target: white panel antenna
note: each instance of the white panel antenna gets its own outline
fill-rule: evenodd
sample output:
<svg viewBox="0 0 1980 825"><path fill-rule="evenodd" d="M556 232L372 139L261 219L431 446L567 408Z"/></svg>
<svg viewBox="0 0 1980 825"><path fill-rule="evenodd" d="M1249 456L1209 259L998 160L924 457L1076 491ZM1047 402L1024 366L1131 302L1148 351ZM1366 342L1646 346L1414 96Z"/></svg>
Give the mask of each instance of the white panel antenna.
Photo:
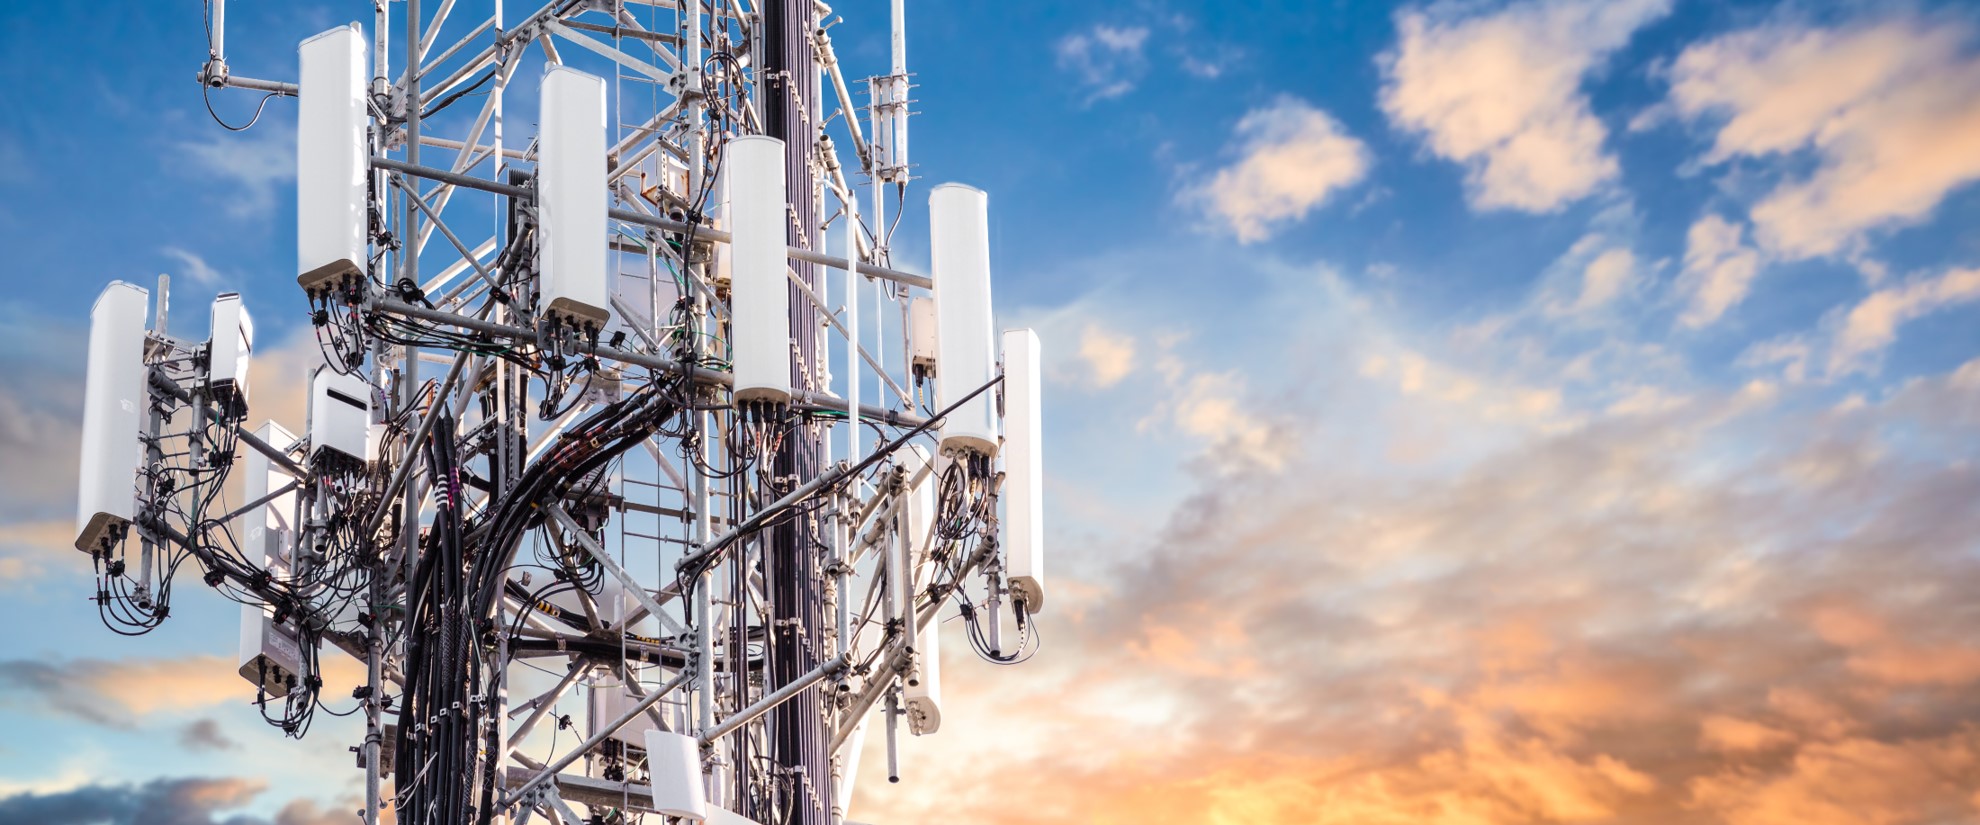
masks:
<svg viewBox="0 0 1980 825"><path fill-rule="evenodd" d="M993 379L995 367L988 239L987 196L983 191L958 183L936 185L930 195L931 263L937 319L938 347L937 409L945 409ZM948 415L941 428L941 446L944 452L971 451L994 457L998 446L993 393L984 392L975 396Z"/></svg>
<svg viewBox="0 0 1980 825"><path fill-rule="evenodd" d="M904 493L905 498L902 509L903 528L913 553L909 556L911 567L917 566L927 558L931 534L930 529L936 515L936 494L944 461L930 455L926 448L918 444L907 446L902 458L910 484L927 466L929 473Z"/></svg>
<svg viewBox="0 0 1980 825"><path fill-rule="evenodd" d="M630 709L639 701L616 675L603 671L588 693L587 700L590 717L595 723L616 719ZM643 745L645 733L658 730L650 715L643 713L634 717L625 725L612 732L611 737L629 745ZM628 664L629 678L638 678L638 674ZM596 767L602 770L605 766L601 764Z"/></svg>
<svg viewBox="0 0 1980 825"><path fill-rule="evenodd" d="M237 410L245 410L249 397L248 379L253 343L253 323L238 293L227 292L217 296L212 306L208 366L208 379L216 400Z"/></svg>
<svg viewBox="0 0 1980 825"><path fill-rule="evenodd" d="M562 66L552 66L544 75L541 89L537 179L538 215L542 234L538 247L541 299L545 314L580 330L599 331L609 322L607 272L607 187L605 83L600 78Z"/></svg>
<svg viewBox="0 0 1980 825"><path fill-rule="evenodd" d="M287 565L291 563L295 533L296 493L292 490L256 506L244 515L239 532L242 553L251 559L257 555ZM258 450L243 450L243 469L246 474L243 485L245 501L255 502L292 483L292 478ZM278 450L286 451L296 444L296 437L278 424L270 420L255 431L256 437Z"/></svg>
<svg viewBox="0 0 1980 825"><path fill-rule="evenodd" d="M663 815L698 821L708 818L709 810L703 785L699 745L695 737L655 730L646 732L645 739L650 779L653 810Z"/></svg>
<svg viewBox="0 0 1980 825"><path fill-rule="evenodd" d="M90 553L114 543L135 516L137 474L142 459L141 424L147 402L146 369L144 358L149 291L123 281L113 281L100 295L92 310L83 411L76 549Z"/></svg>
<svg viewBox="0 0 1980 825"><path fill-rule="evenodd" d="M303 41L299 47L300 70L297 151L298 284L313 295L347 278L361 277L365 271L368 219L367 199L369 164L367 144L366 47L362 34L354 25L334 29Z"/></svg>
<svg viewBox="0 0 1980 825"><path fill-rule="evenodd" d="M734 382L734 399L787 404L791 395L791 348L787 243L789 226L785 196L784 142L772 137L748 136L732 139L726 147L732 228L731 342Z"/></svg>
<svg viewBox="0 0 1980 825"><path fill-rule="evenodd" d="M937 376L939 336L935 301L930 297L916 297L909 303L908 336L912 367L918 378Z"/></svg>
<svg viewBox="0 0 1980 825"><path fill-rule="evenodd" d="M1003 332L1005 444L1002 454L1006 470L1002 496L1006 507L1005 563L1011 590L1031 614L1043 611L1044 593L1041 370L1039 340L1032 329L1014 329Z"/></svg>

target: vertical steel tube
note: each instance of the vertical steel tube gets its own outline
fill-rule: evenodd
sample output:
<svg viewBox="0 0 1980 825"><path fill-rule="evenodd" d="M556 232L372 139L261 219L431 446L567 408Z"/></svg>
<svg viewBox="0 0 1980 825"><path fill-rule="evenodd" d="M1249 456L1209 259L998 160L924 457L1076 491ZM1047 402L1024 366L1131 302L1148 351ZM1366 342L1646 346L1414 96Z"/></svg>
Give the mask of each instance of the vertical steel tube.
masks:
<svg viewBox="0 0 1980 825"><path fill-rule="evenodd" d="M886 719L886 745L888 782L897 784L900 780L897 743L898 725L898 718L900 711L898 691L889 686L887 697L887 704L884 712Z"/></svg>
<svg viewBox="0 0 1980 825"><path fill-rule="evenodd" d="M364 825L379 825L380 821L383 730L381 717L383 640L379 606L383 601L383 569L375 570L368 590L370 611L375 618L366 636L367 696L364 701L366 732L362 748L362 759L365 770L366 796L364 816Z"/></svg>
<svg viewBox="0 0 1980 825"><path fill-rule="evenodd" d="M372 583L374 625L367 639L367 682L372 694L367 698L365 760L366 782L365 825L380 825L383 813L382 780L383 721L381 672L384 658L388 653L383 642L383 611L379 611L388 561L380 560L372 575ZM374 31L372 96L377 99L386 93L389 62L389 14L387 0L374 0ZM371 381L376 387L383 372L383 343L374 342L371 363ZM373 197L388 197L382 170L372 169L371 173ZM382 147L385 143L387 124L376 118L372 130L373 147ZM411 558L405 553L406 582L411 582ZM310 507L309 497L303 497L306 512ZM390 554L381 554L385 560Z"/></svg>
<svg viewBox="0 0 1980 825"><path fill-rule="evenodd" d="M490 142L493 147L494 180L507 181L508 158L504 155L503 112L505 91L510 72L506 65L497 65L487 113L492 131ZM504 743L504 753L487 755L499 764L516 745L511 739L520 737L510 731L507 707L509 692L508 667L497 664L496 739ZM490 27L500 38L503 28L503 0L495 0ZM520 730L524 735L555 700L551 700L538 707L530 720ZM575 663L558 688L560 697L576 678L580 669ZM495 772L498 792L506 792L507 772L499 770ZM501 639L502 651L496 662L505 662L508 654L508 639L505 634ZM500 617L502 608L498 607L498 624L506 626L509 620ZM495 205L498 215L501 208L501 198L496 196ZM494 311L507 312L505 305ZM472 393L463 393L463 402ZM476 138L470 138L466 143L471 145ZM497 320L507 320L499 315ZM524 818L529 813L524 809Z"/></svg>
<svg viewBox="0 0 1980 825"><path fill-rule="evenodd" d="M860 375L859 275L857 269L859 254L859 226L856 194L849 184L837 191L845 214L845 252L848 264L845 269L846 335L846 392L848 415L848 436L846 461L855 464L861 460ZM856 541L858 525L849 519L855 514L843 510L841 516L845 522L839 531L835 555L837 561L833 575L835 598L834 633L838 655L844 655L851 648L850 627L850 600L848 571L851 549ZM834 819L841 819L843 813L834 806ZM847 101L848 118L855 118ZM834 786L843 778L835 775Z"/></svg>
<svg viewBox="0 0 1980 825"><path fill-rule="evenodd" d="M845 246L848 265L845 270L847 316L846 323L847 351L846 359L847 373L846 396L847 400L849 431L847 458L848 462L856 462L862 458L860 450L860 377L859 276L857 272L859 241L859 225L856 198L849 186L839 193L845 213Z"/></svg>
<svg viewBox="0 0 1980 825"><path fill-rule="evenodd" d="M406 0L406 68L405 111L407 135L406 154L408 163L418 164L420 148L419 56L420 0ZM409 182L411 190L401 192L401 278L418 283L418 251L411 241L416 237L418 214L411 199L417 196L418 182ZM419 500L412 484L408 483L404 492L401 531L404 557L410 561L416 553L419 516ZM405 347L400 378L401 411L409 409L416 401L418 390L418 357L416 348ZM417 459L417 445L411 445L406 459L408 466ZM434 410L440 409L436 400Z"/></svg>
<svg viewBox="0 0 1980 825"><path fill-rule="evenodd" d="M684 185L690 198L709 185L703 165L708 151L707 127L702 118L702 33L701 2L687 2L681 57L687 85L683 91L691 133ZM695 581L695 695L696 735L705 735L715 727L714 635L717 631L710 589L713 583L712 571L702 570ZM697 443L700 461L690 462L692 506L694 514L693 537L696 548L705 545L712 535L710 479L704 469L711 457L707 437ZM704 762L705 793L719 804L726 786L716 758ZM714 418L706 412L696 413L698 432L710 433ZM706 296L697 294L694 301L696 319L707 319ZM682 274L692 276L688 263L692 250L682 249ZM706 353L706 337L695 336L696 356ZM703 280L686 276L689 289ZM659 319L657 311L652 318L657 338ZM720 748L711 744L711 749L719 758Z"/></svg>
<svg viewBox="0 0 1980 825"><path fill-rule="evenodd" d="M212 10L210 48L210 60L224 62L225 50L225 24L226 0L212 0Z"/></svg>

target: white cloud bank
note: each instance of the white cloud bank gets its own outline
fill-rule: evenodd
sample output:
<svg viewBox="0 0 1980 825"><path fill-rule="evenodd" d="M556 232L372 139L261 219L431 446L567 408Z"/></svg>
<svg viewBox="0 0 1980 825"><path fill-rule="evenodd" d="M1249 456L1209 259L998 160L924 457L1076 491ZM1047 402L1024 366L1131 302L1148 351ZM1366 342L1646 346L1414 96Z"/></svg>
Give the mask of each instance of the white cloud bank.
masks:
<svg viewBox="0 0 1980 825"><path fill-rule="evenodd" d="M1824 28L1787 19L1711 39L1686 48L1670 68L1670 106L1681 118L1713 125L1712 147L1703 159L1714 164L1740 159L1813 158L1813 170L1788 178L1761 197L1751 211L1757 241L1768 252L1791 260L1853 251L1867 231L1921 222L1953 190L1980 178L1980 56L1974 53L1975 32L1969 25L1947 20L1905 17L1856 20ZM1710 303L1697 306L1700 319L1712 315Z"/></svg>
<svg viewBox="0 0 1980 825"><path fill-rule="evenodd" d="M1474 208L1547 212L1591 194L1619 173L1618 163L1603 147L1608 132L1592 112L1581 87L1586 76L1626 43L1637 29L1669 12L1669 0L1552 0L1516 4L1483 14L1473 5L1439 4L1398 14L1399 45L1382 57L1385 80L1379 103L1396 128L1421 136L1433 154L1465 165L1468 199Z"/></svg>

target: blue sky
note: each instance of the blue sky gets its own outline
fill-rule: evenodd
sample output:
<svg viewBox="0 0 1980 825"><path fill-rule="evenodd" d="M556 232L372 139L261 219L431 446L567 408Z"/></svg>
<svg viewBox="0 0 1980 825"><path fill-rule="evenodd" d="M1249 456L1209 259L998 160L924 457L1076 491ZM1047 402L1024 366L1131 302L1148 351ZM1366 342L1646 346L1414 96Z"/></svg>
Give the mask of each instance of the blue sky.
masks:
<svg viewBox="0 0 1980 825"><path fill-rule="evenodd" d="M1980 756L1976 617L1956 585L1976 580L1974 432L1980 420L1980 91L1980 13L1963 4L1527 0L1453 3L909 3L916 185L962 180L990 191L997 309L1005 324L1036 326L1046 346L1050 533L1064 608L1045 617L1050 648L1035 668L957 676L953 729L909 744L909 782L863 792L876 822L1003 818L983 778L1033 785L1045 821L1291 821L1322 800L1353 821L1849 822L1971 822ZM293 101L276 100L245 134L213 125L192 79L206 51L197 3L0 9L0 244L9 250L0 320L0 622L21 629L0 650L0 813L15 800L192 776L222 781L207 812L349 804L348 730L331 725L300 745L264 728L203 656L231 657L235 614L228 603L191 591L165 630L133 642L97 625L82 557L67 549L83 320L104 282L173 275L173 330L197 335L214 292L243 291L265 342L288 342L305 309L293 290ZM296 41L370 11L364 3L232 4L228 55L237 74L293 80ZM843 2L833 37L853 78L885 69L885 4ZM897 261L920 270L926 246L918 207L904 220ZM233 89L213 95L220 115L241 123L259 96ZM1867 777L1846 789L1824 788L1835 771ZM1146 788L1176 789L1152 809Z"/></svg>

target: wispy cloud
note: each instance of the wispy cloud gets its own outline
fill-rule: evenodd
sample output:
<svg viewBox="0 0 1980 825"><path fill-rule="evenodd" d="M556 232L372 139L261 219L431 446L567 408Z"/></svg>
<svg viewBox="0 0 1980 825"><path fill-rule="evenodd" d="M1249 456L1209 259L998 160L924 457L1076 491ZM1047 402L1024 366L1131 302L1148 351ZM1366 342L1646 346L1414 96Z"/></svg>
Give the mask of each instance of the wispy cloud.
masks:
<svg viewBox="0 0 1980 825"><path fill-rule="evenodd" d="M1744 300L1759 272L1762 260L1758 251L1745 244L1743 226L1714 214L1699 219L1688 229L1683 269L1677 287L1687 304L1679 320L1682 326L1694 328L1710 325Z"/></svg>
<svg viewBox="0 0 1980 825"><path fill-rule="evenodd" d="M1333 194L1362 180L1372 162L1368 149L1331 116L1297 97L1283 96L1265 106L1251 110L1236 124L1228 153L1232 161L1184 187L1179 197L1204 211L1244 243L1264 240L1284 225L1299 220Z"/></svg>
<svg viewBox="0 0 1980 825"><path fill-rule="evenodd" d="M225 185L218 194L226 213L234 218L265 217L275 204L277 192L293 183L297 169L294 128L278 122L266 122L244 133L226 133L200 140L177 143L178 154L190 161L193 172L209 174Z"/></svg>
<svg viewBox="0 0 1980 825"><path fill-rule="evenodd" d="M1381 108L1398 128L1422 136L1433 154L1465 165L1468 197L1474 208L1546 212L1589 195L1618 175L1619 165L1605 147L1606 129L1593 113L1581 86L1585 77L1628 40L1639 27L1668 13L1670 0L1530 0L1483 13L1476 4L1440 4L1399 13L1400 43L1382 58L1385 82L1381 92Z"/></svg>
<svg viewBox="0 0 1980 825"><path fill-rule="evenodd" d="M175 246L168 246L160 249L161 254L179 262L181 268L178 274L188 279L194 284L204 287L217 286L227 279L222 273L210 265L203 257L191 252Z"/></svg>
<svg viewBox="0 0 1980 825"><path fill-rule="evenodd" d="M126 726L149 714L174 712L252 698L252 686L233 672L229 662L218 656L196 656L172 659L19 659L0 661L0 690L78 719L104 725Z"/></svg>
<svg viewBox="0 0 1980 825"><path fill-rule="evenodd" d="M1134 370L1136 357L1136 344L1133 337L1110 330L1096 323L1090 323L1081 332L1079 343L1079 356L1086 365L1095 386L1103 389L1117 384Z"/></svg>
<svg viewBox="0 0 1980 825"><path fill-rule="evenodd" d="M1144 51L1151 31L1147 26L1114 26L1098 24L1088 30L1067 35L1055 47L1059 68L1072 74L1084 90L1087 104L1122 96L1133 90L1147 71L1148 65Z"/></svg>
<svg viewBox="0 0 1980 825"><path fill-rule="evenodd" d="M1980 269L1957 269L1934 276L1919 278L1875 290L1844 313L1830 353L1829 370L1831 374L1843 374L1869 368L1880 354L1894 342L1902 325L1948 307L1980 301Z"/></svg>
<svg viewBox="0 0 1980 825"><path fill-rule="evenodd" d="M227 736L217 721L211 718L201 718L188 723L179 729L179 742L182 747L194 751L218 751L239 749L239 744Z"/></svg>

